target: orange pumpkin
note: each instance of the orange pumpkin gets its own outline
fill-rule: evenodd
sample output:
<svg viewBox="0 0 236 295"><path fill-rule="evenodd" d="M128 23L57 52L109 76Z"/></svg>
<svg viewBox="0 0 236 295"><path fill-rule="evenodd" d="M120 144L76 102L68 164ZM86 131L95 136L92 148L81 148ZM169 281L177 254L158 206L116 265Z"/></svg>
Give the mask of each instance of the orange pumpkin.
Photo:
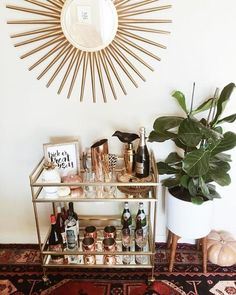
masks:
<svg viewBox="0 0 236 295"><path fill-rule="evenodd" d="M231 234L225 231L213 231L215 230L211 231L207 238L207 248L208 260L212 263L216 264L220 266L230 266L234 264L236 264L236 241L231 235Z"/></svg>

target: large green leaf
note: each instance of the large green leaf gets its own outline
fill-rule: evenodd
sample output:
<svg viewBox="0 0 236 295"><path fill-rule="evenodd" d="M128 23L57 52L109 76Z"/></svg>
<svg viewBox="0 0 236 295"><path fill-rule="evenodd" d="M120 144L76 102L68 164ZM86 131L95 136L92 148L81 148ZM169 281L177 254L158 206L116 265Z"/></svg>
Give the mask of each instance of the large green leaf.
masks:
<svg viewBox="0 0 236 295"><path fill-rule="evenodd" d="M206 150L202 149L198 149L200 150L195 150L191 152L186 155L184 160L183 161L183 169L188 175L193 177L197 176L201 176L207 173L209 168L209 166L210 152Z"/></svg>
<svg viewBox="0 0 236 295"><path fill-rule="evenodd" d="M210 195L209 194L209 190L207 185L202 177L199 177L199 186L203 195L206 196Z"/></svg>
<svg viewBox="0 0 236 295"><path fill-rule="evenodd" d="M210 160L212 160L216 159L218 161L230 162L232 161L231 159L231 155L223 153L220 153L216 155Z"/></svg>
<svg viewBox="0 0 236 295"><path fill-rule="evenodd" d="M218 121L217 124L224 123L225 122L229 123L233 123L236 119L236 114L232 114L232 115L226 117Z"/></svg>
<svg viewBox="0 0 236 295"><path fill-rule="evenodd" d="M187 115L188 113L188 109L187 111L185 96L182 92L178 91L175 91L172 95L172 97L176 98L176 99L181 107L184 111Z"/></svg>
<svg viewBox="0 0 236 295"><path fill-rule="evenodd" d="M204 102L194 110L193 110L192 114L196 114L200 112L206 111L206 110L210 109L210 108L212 104L212 100L214 100L214 98L212 98L208 99L208 100Z"/></svg>
<svg viewBox="0 0 236 295"><path fill-rule="evenodd" d="M180 181L180 185L187 189L188 189L188 184L190 180L190 177L187 175L183 175L182 177L181 175Z"/></svg>
<svg viewBox="0 0 236 295"><path fill-rule="evenodd" d="M151 133L149 135L148 141L151 142L163 142L165 141L173 138L177 136L173 133L167 131L165 132L160 133L162 132L151 131Z"/></svg>
<svg viewBox="0 0 236 295"><path fill-rule="evenodd" d="M182 121L179 127L178 134L178 138L185 144L190 147L196 147L200 142L202 138L202 135L197 122L196 122L190 118L186 118L186 119Z"/></svg>
<svg viewBox="0 0 236 295"><path fill-rule="evenodd" d="M176 116L163 116L156 119L153 125L153 128L156 132L160 132L169 130L179 126L181 122L182 122L184 118Z"/></svg>
<svg viewBox="0 0 236 295"><path fill-rule="evenodd" d="M178 172L178 170L168 165L167 163L163 162L158 162L157 165L157 167L159 174L174 174Z"/></svg>
<svg viewBox="0 0 236 295"><path fill-rule="evenodd" d="M236 134L232 132L227 132L223 135L223 139L220 140L215 144L210 147L211 153L212 156L217 154L231 149L235 147L236 145Z"/></svg>
<svg viewBox="0 0 236 295"><path fill-rule="evenodd" d="M220 161L218 162L211 162L210 164L210 168L208 172L209 175L211 179L217 183L222 186L226 186L230 184L231 180L229 174L227 173L230 169L230 164L227 162Z"/></svg>
<svg viewBox="0 0 236 295"><path fill-rule="evenodd" d="M168 178L162 181L162 182L164 186L169 188L174 187L179 185L179 177L171 177L169 178Z"/></svg>
<svg viewBox="0 0 236 295"><path fill-rule="evenodd" d="M173 152L169 154L165 161L165 163L169 164L173 164L181 162L183 158L178 155L178 153L174 152Z"/></svg>
<svg viewBox="0 0 236 295"><path fill-rule="evenodd" d="M178 127L183 118L174 116L164 116L156 119L153 125L153 129L155 129L150 133L149 138L149 142L163 142L167 140L172 139L177 137L176 133L168 131L169 130Z"/></svg>
<svg viewBox="0 0 236 295"><path fill-rule="evenodd" d="M218 177L219 176L215 175L214 176L213 180L218 184L221 186L228 186L231 182L231 178L229 174L227 173L223 175Z"/></svg>
<svg viewBox="0 0 236 295"><path fill-rule="evenodd" d="M235 84L233 83L229 83L231 84L226 85L223 89L218 100L217 105L217 111L215 116L211 124L212 126L216 124L218 121L220 116L221 116L224 106L228 101L235 87Z"/></svg>
<svg viewBox="0 0 236 295"><path fill-rule="evenodd" d="M177 138L173 138L172 140L178 148L180 148L184 150L186 150L186 148L187 146L183 143L176 137Z"/></svg>
<svg viewBox="0 0 236 295"><path fill-rule="evenodd" d="M188 190L191 196L196 196L198 192L198 179L191 178L189 182L188 183Z"/></svg>
<svg viewBox="0 0 236 295"><path fill-rule="evenodd" d="M219 195L219 194L215 189L215 185L209 184L207 184L209 191L209 195L207 196L209 199L220 198L222 197Z"/></svg>
<svg viewBox="0 0 236 295"><path fill-rule="evenodd" d="M204 201L202 196L193 196L195 197L191 197L191 201L192 203L197 205L201 205Z"/></svg>

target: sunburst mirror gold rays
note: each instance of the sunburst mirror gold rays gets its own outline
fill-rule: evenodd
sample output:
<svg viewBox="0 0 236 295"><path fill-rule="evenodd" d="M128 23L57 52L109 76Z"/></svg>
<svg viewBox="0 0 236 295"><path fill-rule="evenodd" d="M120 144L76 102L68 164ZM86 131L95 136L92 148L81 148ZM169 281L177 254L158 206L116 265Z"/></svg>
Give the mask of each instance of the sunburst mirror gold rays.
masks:
<svg viewBox="0 0 236 295"><path fill-rule="evenodd" d="M135 74L145 82L145 79L133 60L153 71L152 67L143 59L142 55L146 55L160 62L159 56L144 48L141 44L147 44L162 49L166 49L164 45L140 35L141 33L167 34L170 32L150 25L171 23L171 20L160 18L146 18L146 15L168 9L172 5L152 5L159 0L40 0L21 0L20 2L29 2L26 6L7 5L7 8L29 14L28 18L8 21L8 24L23 25L29 25L30 30L11 35L11 38L20 40L13 45L17 47L37 44L32 49L21 56L21 60L44 51L41 57L30 66L29 70L33 70L38 66L47 63L43 71L39 74L38 80L51 71L46 87L50 86L56 78L59 79L58 94L62 92L63 88L67 85L67 98L71 97L75 85L80 87L80 102L85 98L85 85L91 82L90 86L93 102L97 100L96 88L100 87L104 103L107 102L107 96L106 85L110 88L110 92L116 100L118 86L123 93L127 94L124 81L128 79L138 88L135 78Z"/></svg>

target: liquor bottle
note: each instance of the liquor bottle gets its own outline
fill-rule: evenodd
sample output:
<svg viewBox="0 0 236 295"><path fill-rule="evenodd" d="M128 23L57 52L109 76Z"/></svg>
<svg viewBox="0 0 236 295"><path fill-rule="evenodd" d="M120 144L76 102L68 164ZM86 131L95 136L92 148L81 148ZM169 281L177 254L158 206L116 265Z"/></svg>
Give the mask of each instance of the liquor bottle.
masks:
<svg viewBox="0 0 236 295"><path fill-rule="evenodd" d="M140 139L139 144L135 157L135 173L136 177L141 178L147 177L149 175L150 167L149 153L146 145L145 130L144 126L143 128L142 126L140 129Z"/></svg>
<svg viewBox="0 0 236 295"><path fill-rule="evenodd" d="M132 223L132 217L129 209L129 205L128 202L125 202L124 204L124 208L121 218L121 224L124 225L124 220L127 220L128 221L128 225L131 231Z"/></svg>
<svg viewBox="0 0 236 295"><path fill-rule="evenodd" d="M128 252L129 251L130 251L131 236L130 231L128 220L129 219L124 219L124 221L122 231L122 251ZM131 260L131 256L126 254L124 256L123 254L122 260L123 264L130 264Z"/></svg>
<svg viewBox="0 0 236 295"><path fill-rule="evenodd" d="M144 235L148 234L147 233L147 220L143 205L143 203L141 202L139 202L139 207L136 217L136 222L138 218L140 218L142 227L144 232Z"/></svg>
<svg viewBox="0 0 236 295"><path fill-rule="evenodd" d="M63 246L66 246L66 242L65 227L65 222L63 214L62 215L62 210L60 206L57 206L57 216L56 221L57 227L59 230L61 234L63 242Z"/></svg>
<svg viewBox="0 0 236 295"><path fill-rule="evenodd" d="M139 216L136 221L135 236L135 251L137 252L141 252L143 249L142 241L143 239L143 230L142 226L141 219ZM138 264L142 264L142 255L135 255L135 263Z"/></svg>
<svg viewBox="0 0 236 295"><path fill-rule="evenodd" d="M50 233L48 242L49 246L49 251L55 251L53 252L63 251L63 242L61 234L58 228L56 223L56 219L55 215L52 214L50 217L51 225L51 231ZM62 264L64 259L64 256L62 255L51 255L51 260L55 262L55 263Z"/></svg>
<svg viewBox="0 0 236 295"><path fill-rule="evenodd" d="M78 250L78 237L77 226L77 222L73 216L73 212L71 211L69 211L68 219L66 220L65 225L66 241L67 251L74 251ZM78 263L78 255L68 255L68 262L71 263Z"/></svg>
<svg viewBox="0 0 236 295"><path fill-rule="evenodd" d="M79 222L78 215L75 213L73 205L73 202L69 202L69 210L68 208L67 213L68 217L70 214L76 221L77 235L78 237L77 236L78 243L78 247L79 245Z"/></svg>
<svg viewBox="0 0 236 295"><path fill-rule="evenodd" d="M60 202L61 210L62 217L64 221L68 218L67 212L65 207L65 203L64 202Z"/></svg>

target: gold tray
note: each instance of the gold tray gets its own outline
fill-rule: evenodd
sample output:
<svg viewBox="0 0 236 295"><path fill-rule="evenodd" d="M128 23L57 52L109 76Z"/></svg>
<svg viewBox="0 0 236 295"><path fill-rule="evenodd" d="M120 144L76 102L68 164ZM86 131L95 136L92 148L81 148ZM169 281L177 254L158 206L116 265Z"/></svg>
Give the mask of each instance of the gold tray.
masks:
<svg viewBox="0 0 236 295"><path fill-rule="evenodd" d="M125 183L136 183L134 184L142 183L142 185L136 185L128 186L130 185L121 186L117 186L118 189L122 192L127 194L138 195L146 193L151 190L151 186L147 184L153 181L153 178L151 174L147 177L143 178L138 178L133 175L128 174L123 172L117 174L117 178L118 182Z"/></svg>

